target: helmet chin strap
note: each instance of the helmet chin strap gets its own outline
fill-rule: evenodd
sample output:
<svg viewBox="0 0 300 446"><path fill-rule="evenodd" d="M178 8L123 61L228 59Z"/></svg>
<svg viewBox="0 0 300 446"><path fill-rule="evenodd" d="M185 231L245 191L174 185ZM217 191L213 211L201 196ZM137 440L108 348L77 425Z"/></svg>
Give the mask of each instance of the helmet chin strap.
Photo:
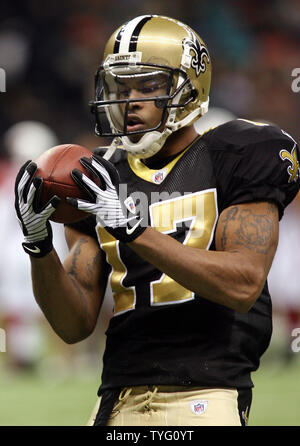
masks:
<svg viewBox="0 0 300 446"><path fill-rule="evenodd" d="M141 159L145 159L155 155L163 146L167 138L174 132L187 125L188 125L198 117L203 116L207 112L208 108L209 100L205 101L199 107L182 120L178 122L172 122L167 121L166 126L162 132L155 131L144 134L140 140L136 143L134 143L126 136L121 137L123 148L137 158Z"/></svg>
<svg viewBox="0 0 300 446"><path fill-rule="evenodd" d="M148 133L144 134L140 140L136 143L134 143L126 136L121 137L124 149L136 157L142 159L148 158L156 154L163 146L166 140L171 134L174 131L169 128L165 128L162 132L155 131Z"/></svg>

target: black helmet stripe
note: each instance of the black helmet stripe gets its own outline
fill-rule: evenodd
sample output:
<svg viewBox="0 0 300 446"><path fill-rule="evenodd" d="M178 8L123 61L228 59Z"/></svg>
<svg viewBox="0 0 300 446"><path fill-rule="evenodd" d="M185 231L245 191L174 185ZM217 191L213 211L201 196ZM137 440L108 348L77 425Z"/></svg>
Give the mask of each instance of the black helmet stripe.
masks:
<svg viewBox="0 0 300 446"><path fill-rule="evenodd" d="M126 23L120 30L116 38L114 49L114 53L123 53L136 51L137 45L138 37L145 23L149 21L153 17L151 14L146 16L141 16L134 19Z"/></svg>
<svg viewBox="0 0 300 446"><path fill-rule="evenodd" d="M133 32L130 40L129 51L129 52L133 52L137 50L137 44L139 35L143 27L153 16L147 16L149 17L145 17L140 23L139 22Z"/></svg>
<svg viewBox="0 0 300 446"><path fill-rule="evenodd" d="M118 34L117 34L114 46L114 51L112 52L117 53L119 52L120 43L122 36L123 33L126 26L128 22L126 22L121 28Z"/></svg>

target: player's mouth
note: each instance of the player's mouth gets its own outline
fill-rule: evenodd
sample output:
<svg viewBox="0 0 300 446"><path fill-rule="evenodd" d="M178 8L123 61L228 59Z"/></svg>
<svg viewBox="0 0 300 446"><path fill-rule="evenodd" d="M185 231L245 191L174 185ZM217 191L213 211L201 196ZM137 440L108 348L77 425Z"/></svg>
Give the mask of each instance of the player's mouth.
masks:
<svg viewBox="0 0 300 446"><path fill-rule="evenodd" d="M128 115L127 122L127 132L133 132L141 130L143 130L145 125L141 118L140 118L136 115Z"/></svg>

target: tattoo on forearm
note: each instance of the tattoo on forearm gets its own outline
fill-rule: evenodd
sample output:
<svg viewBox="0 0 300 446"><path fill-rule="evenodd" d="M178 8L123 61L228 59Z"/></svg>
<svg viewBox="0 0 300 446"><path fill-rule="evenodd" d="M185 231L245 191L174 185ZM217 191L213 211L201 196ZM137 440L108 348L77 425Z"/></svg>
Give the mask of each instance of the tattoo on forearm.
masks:
<svg viewBox="0 0 300 446"><path fill-rule="evenodd" d="M100 249L99 251L96 255L92 260L92 261L87 263L86 268L86 272L88 280L93 278L93 277L96 272L96 270L100 260L101 254Z"/></svg>
<svg viewBox="0 0 300 446"><path fill-rule="evenodd" d="M77 279L77 270L76 272L77 264L77 259L81 252L81 248L84 243L88 243L86 239L82 238L83 239L80 239L75 249L73 257L72 262L71 268L68 274L73 284L73 285L77 292L80 299L82 305L82 309L84 313L84 317L87 318L88 316L88 308L86 299L81 287L78 282Z"/></svg>
<svg viewBox="0 0 300 446"><path fill-rule="evenodd" d="M77 292L80 299L81 305L81 311L84 318L86 321L88 318L88 307L87 300L82 290L74 276L70 273L69 272L69 276L73 284L73 285Z"/></svg>
<svg viewBox="0 0 300 446"><path fill-rule="evenodd" d="M86 320L89 316L88 305L88 301L84 290L89 288L93 282L93 278L94 274L97 274L97 266L98 268L101 256L101 251L97 252L97 254L83 265L81 271L79 271L78 259L82 251L82 246L88 242L88 240L82 237L78 242L74 251L73 257L71 266L68 272L70 278L74 287L81 302L82 307L82 315Z"/></svg>
<svg viewBox="0 0 300 446"><path fill-rule="evenodd" d="M270 217L269 213L277 212L275 205L270 204L267 213L261 214L256 213L251 209L240 209L236 206L229 209L225 216L224 224L221 239L221 246L224 251L229 241L227 234L227 228L230 221L235 220L236 224L235 236L232 241L236 244L240 245L261 254L267 254L270 246L270 242L274 233L274 225L273 221Z"/></svg>
<svg viewBox="0 0 300 446"><path fill-rule="evenodd" d="M221 244L222 250L225 250L227 243L227 231L228 223L233 220L235 220L236 215L238 212L238 208L236 207L231 207L233 208L229 208L224 217L224 224L221 239Z"/></svg>
<svg viewBox="0 0 300 446"><path fill-rule="evenodd" d="M83 238L79 240L77 245L76 246L72 261L71 270L70 268L69 274L75 276L76 278L76 267L77 259L79 255L81 252L81 246L85 243L87 243L87 240Z"/></svg>

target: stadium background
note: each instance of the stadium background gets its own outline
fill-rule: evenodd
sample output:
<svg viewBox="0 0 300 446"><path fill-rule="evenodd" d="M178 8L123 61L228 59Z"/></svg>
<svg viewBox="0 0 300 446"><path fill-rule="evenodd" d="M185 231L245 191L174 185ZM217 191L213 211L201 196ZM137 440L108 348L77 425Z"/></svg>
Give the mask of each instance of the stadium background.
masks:
<svg viewBox="0 0 300 446"><path fill-rule="evenodd" d="M104 347L104 334L111 311L111 299L108 295L95 332L88 340L73 346L64 345L51 330L36 306L28 288L29 269L28 260L21 250L19 229L14 229L12 182L17 168L28 151L41 150L43 141L47 148L55 144L74 142L91 148L104 142L93 136L93 126L87 104L93 93L94 73L99 65L104 44L113 30L128 19L147 13L156 13L174 17L187 23L203 37L211 53L213 68L212 88L210 97L212 110L217 113L210 118L225 120L233 116L276 123L300 141L299 113L300 109L300 93L292 90L293 70L300 66L300 0L230 1L179 0L149 1L125 0L78 0L42 3L37 0L17 1L2 2L0 10L0 66L6 72L6 92L0 92L0 238L1 247L0 268L0 328L6 332L5 352L0 351L0 425L84 425L94 404L101 371L101 353ZM274 333L270 348L263 358L260 370L253 375L255 386L250 425L300 425L300 393L298 376L300 371L300 354L293 330L300 326L297 272L300 264L299 202L299 198L287 216L288 225L280 230L284 240L276 260L270 286L274 299ZM60 228L55 228L60 255L65 256L65 247L61 239ZM291 349L293 339L295 349Z"/></svg>

